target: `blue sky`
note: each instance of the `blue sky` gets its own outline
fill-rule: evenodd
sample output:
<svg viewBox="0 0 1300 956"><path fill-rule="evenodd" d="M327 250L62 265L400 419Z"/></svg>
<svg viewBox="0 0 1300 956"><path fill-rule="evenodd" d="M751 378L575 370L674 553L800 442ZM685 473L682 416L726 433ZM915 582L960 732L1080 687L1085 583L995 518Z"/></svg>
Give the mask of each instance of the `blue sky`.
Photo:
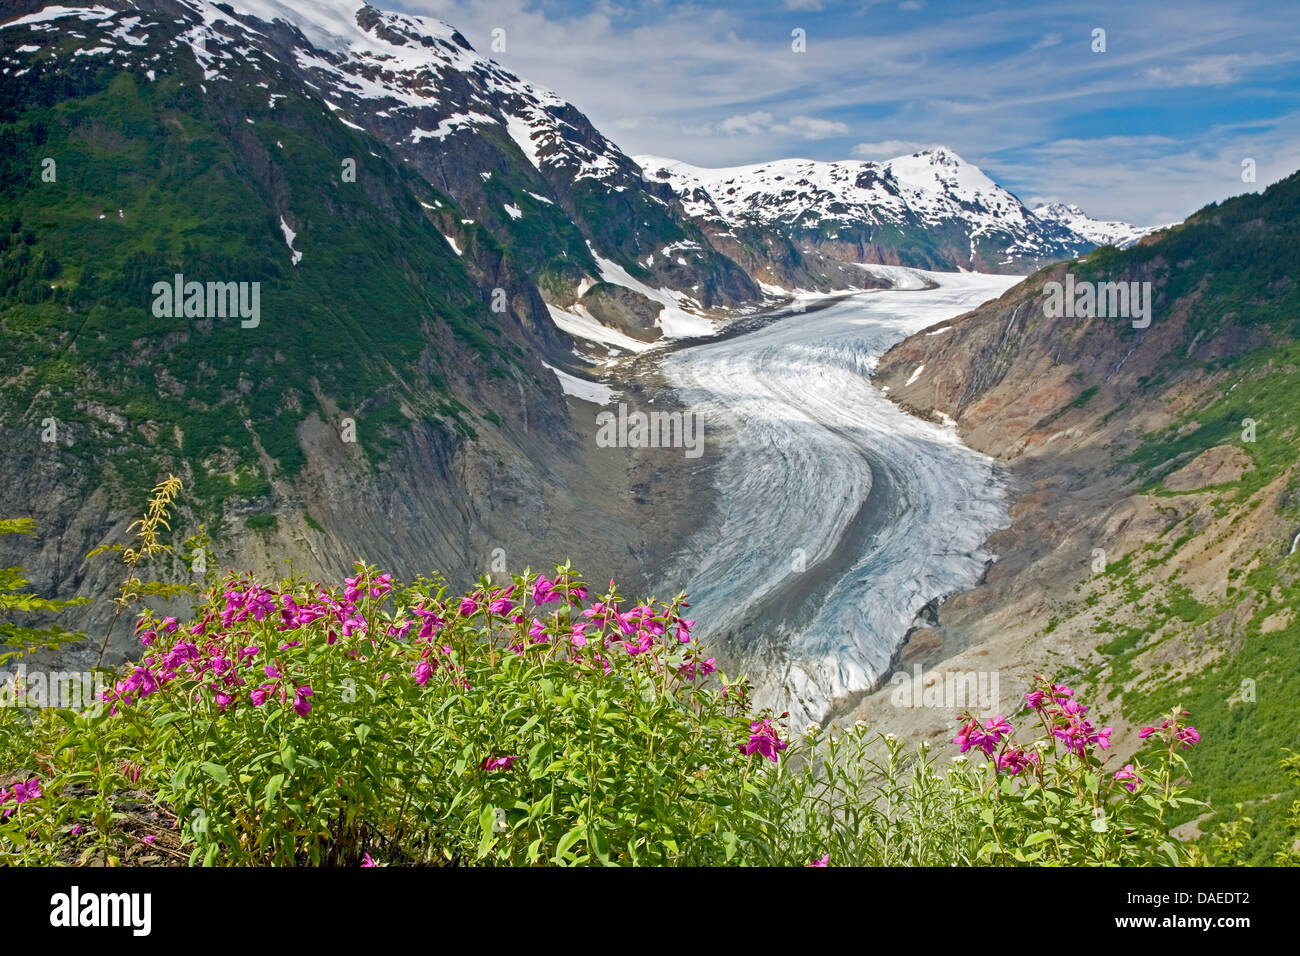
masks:
<svg viewBox="0 0 1300 956"><path fill-rule="evenodd" d="M1300 168L1300 7L1292 0L1233 3L1203 2L1012 3L989 0L836 3L829 0L779 0L732 4L656 2L631 4L510 0L379 0L376 5L435 15L456 27L485 55L571 101L626 152L658 154L705 166L735 165L795 155L817 159L886 158L938 143L950 147L1031 204L1052 199L1077 203L1093 216L1150 224L1178 220L1206 203L1264 186ZM791 50L794 29L806 31L806 53ZM1241 163L1254 159L1257 182L1244 183ZM491 51L495 28L505 30L505 50ZM1095 29L1105 30L1105 53L1092 50Z"/></svg>

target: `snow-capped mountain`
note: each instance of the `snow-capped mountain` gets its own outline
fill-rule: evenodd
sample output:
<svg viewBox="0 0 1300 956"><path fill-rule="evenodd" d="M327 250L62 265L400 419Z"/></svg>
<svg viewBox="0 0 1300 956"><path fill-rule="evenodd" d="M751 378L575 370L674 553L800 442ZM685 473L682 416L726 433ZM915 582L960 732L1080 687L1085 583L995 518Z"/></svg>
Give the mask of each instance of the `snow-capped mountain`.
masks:
<svg viewBox="0 0 1300 956"><path fill-rule="evenodd" d="M1097 242L1063 222L1033 215L1011 194L948 149L936 148L881 163L787 160L713 171L654 157L629 158L562 97L517 77L474 49L455 28L435 18L382 11L359 0L101 0L85 8L51 5L45 0L12 0L18 16L2 26L8 37L23 37L4 66L14 78L55 68L123 70L150 82L197 67L200 91L252 123L258 110L317 109L360 136L357 149L388 148L456 206L431 205L446 240L488 293L501 288L544 340L556 324L573 335L610 339L599 327L612 327L623 344L709 330L712 316L763 302L762 287L831 289L873 286L881 281L857 267L866 263L1015 272L1091 250ZM277 214L297 264L312 233L287 200Z"/></svg>
<svg viewBox="0 0 1300 956"><path fill-rule="evenodd" d="M1088 216L1078 205L1053 202L1034 207L1033 212L1040 220L1057 222L1078 235L1099 246L1113 245L1119 248L1126 248L1134 244L1143 237L1168 226L1136 226L1126 222L1098 220Z"/></svg>
<svg viewBox="0 0 1300 956"><path fill-rule="evenodd" d="M893 262L906 265L1011 272L1028 271L1040 264L1082 254L1098 244L1096 239L1055 218L1038 216L1007 190L949 149L937 147L882 162L788 159L734 168L706 169L655 156L635 156L648 179L669 182L687 210L712 236L747 229L782 233L805 250L858 262Z"/></svg>
<svg viewBox="0 0 1300 956"><path fill-rule="evenodd" d="M639 168L567 101L510 73L475 50L454 27L430 17L384 12L359 0L105 0L83 7L52 6L37 0L14 0L21 15L4 25L6 34L40 40L17 47L13 74L74 64L129 71L153 83L186 57L201 69L201 92L212 96L225 86L228 99L260 94L263 106L289 112L309 103L368 140L363 147L374 151L377 140L419 172L432 186L455 201L459 215L444 230L448 242L484 270L484 286L534 301L528 310L536 324L553 325L538 290L545 290L546 304L570 311L590 292L582 311L641 336L659 337L663 298L685 314L740 307L762 301L762 292L742 268L716 251L682 212L668 186L644 181ZM637 288L610 294L610 278L621 270L655 294L647 300ZM519 272L528 287L493 274L503 269ZM310 243L289 209L285 225Z"/></svg>

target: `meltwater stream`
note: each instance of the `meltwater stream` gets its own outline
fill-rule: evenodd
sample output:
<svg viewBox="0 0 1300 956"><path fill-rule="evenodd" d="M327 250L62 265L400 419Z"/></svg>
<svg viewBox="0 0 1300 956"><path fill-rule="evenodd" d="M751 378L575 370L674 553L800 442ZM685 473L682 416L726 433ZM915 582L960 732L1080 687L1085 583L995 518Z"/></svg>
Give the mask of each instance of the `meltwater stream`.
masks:
<svg viewBox="0 0 1300 956"><path fill-rule="evenodd" d="M1010 288L1020 277L924 272L885 268L900 288L852 296L821 310L789 316L753 332L672 352L663 357L662 371L703 427L706 455L717 456L717 505L675 560L665 583L689 591L699 636L739 665L754 683L756 704L790 712L792 720L823 720L835 699L869 690L879 681L917 612L930 600L973 586L991 556L982 546L989 533L1007 524L1007 495L990 459L963 446L952 430L908 416L868 380L881 354L905 336L966 311Z"/></svg>

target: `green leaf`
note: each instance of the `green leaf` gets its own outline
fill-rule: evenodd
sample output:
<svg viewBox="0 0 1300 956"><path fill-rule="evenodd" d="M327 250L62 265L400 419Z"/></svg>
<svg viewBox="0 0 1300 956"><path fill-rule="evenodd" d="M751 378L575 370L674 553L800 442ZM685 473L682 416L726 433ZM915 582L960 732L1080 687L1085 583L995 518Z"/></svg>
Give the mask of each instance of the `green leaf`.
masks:
<svg viewBox="0 0 1300 956"><path fill-rule="evenodd" d="M224 765L211 762L204 762L200 766L205 773L219 784L223 786L228 786L230 782L230 776L228 770Z"/></svg>
<svg viewBox="0 0 1300 956"><path fill-rule="evenodd" d="M285 782L285 774L281 773L277 773L268 780L264 792L264 802L269 810L275 797Z"/></svg>
<svg viewBox="0 0 1300 956"><path fill-rule="evenodd" d="M557 845L553 860L557 864L562 863L565 855L586 833L586 824L578 824L571 829L562 837Z"/></svg>

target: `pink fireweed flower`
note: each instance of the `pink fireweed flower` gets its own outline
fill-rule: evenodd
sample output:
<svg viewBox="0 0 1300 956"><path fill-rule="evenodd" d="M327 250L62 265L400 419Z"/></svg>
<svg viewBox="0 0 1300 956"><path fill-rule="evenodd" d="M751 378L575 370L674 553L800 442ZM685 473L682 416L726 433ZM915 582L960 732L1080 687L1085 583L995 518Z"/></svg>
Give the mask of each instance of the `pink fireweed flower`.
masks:
<svg viewBox="0 0 1300 956"><path fill-rule="evenodd" d="M436 663L431 663L429 659L423 658L416 666L412 675L418 685L423 685L427 684L432 674L436 668Z"/></svg>
<svg viewBox="0 0 1300 956"><path fill-rule="evenodd" d="M1134 792L1143 780L1136 772L1132 764L1127 764L1120 770L1115 771L1114 776L1114 780L1120 782L1130 792Z"/></svg>
<svg viewBox="0 0 1300 956"><path fill-rule="evenodd" d="M265 704L270 694L274 689L274 685L268 684L263 684L253 690L250 694L250 699L254 706L261 706Z"/></svg>
<svg viewBox="0 0 1300 956"><path fill-rule="evenodd" d="M501 590L499 590L493 594L488 609L492 614L505 615L514 607L513 603L510 599L514 589L513 585Z"/></svg>
<svg viewBox="0 0 1300 956"><path fill-rule="evenodd" d="M144 631L141 635L141 641L144 646L151 646L158 636L156 631L152 629Z"/></svg>
<svg viewBox="0 0 1300 956"><path fill-rule="evenodd" d="M362 861L360 865L363 868L370 868L378 866L376 862L369 853L365 853Z"/></svg>
<svg viewBox="0 0 1300 956"><path fill-rule="evenodd" d="M1005 751L997 759L997 767L1013 776L1017 775L1027 770L1038 761L1037 754L1011 748Z"/></svg>
<svg viewBox="0 0 1300 956"><path fill-rule="evenodd" d="M163 620L161 629L163 633L171 633L178 629L178 617L168 617Z"/></svg>
<svg viewBox="0 0 1300 956"><path fill-rule="evenodd" d="M344 601L353 605L362 592L363 576L359 574L353 577L345 578L345 582Z"/></svg>
<svg viewBox="0 0 1300 956"><path fill-rule="evenodd" d="M716 669L716 662L714 657L703 661L691 660L685 661L678 669L679 676L685 680L693 680L697 674L702 677L714 673Z"/></svg>
<svg viewBox="0 0 1300 956"><path fill-rule="evenodd" d="M1194 726L1190 725L1177 731L1176 736L1177 740L1182 744L1184 749L1189 749L1201 740L1201 736Z"/></svg>
<svg viewBox="0 0 1300 956"><path fill-rule="evenodd" d="M548 581L545 576L539 575L539 576L533 587L533 599L536 604L541 605L560 600L561 595L555 592L555 582Z"/></svg>
<svg viewBox="0 0 1300 956"><path fill-rule="evenodd" d="M963 754L973 747L981 750L987 755L992 755L1004 738L1012 734L1013 728L1001 713L987 721L983 727L974 718L968 721L954 740Z"/></svg>
<svg viewBox="0 0 1300 956"><path fill-rule="evenodd" d="M514 762L520 759L520 755L505 755L503 756L486 758L480 766L482 770L492 771L500 769L510 769Z"/></svg>
<svg viewBox="0 0 1300 956"><path fill-rule="evenodd" d="M157 839L156 835L152 834L148 834L142 838L142 841L147 844L153 844Z"/></svg>
<svg viewBox="0 0 1300 956"><path fill-rule="evenodd" d="M401 619L389 625L387 629L387 635L403 640L414 622L405 619Z"/></svg>
<svg viewBox="0 0 1300 956"><path fill-rule="evenodd" d="M431 638L436 631L442 628L445 622L435 610L428 610L416 607L412 612L421 618L422 625L417 637L427 639Z"/></svg>
<svg viewBox="0 0 1300 956"><path fill-rule="evenodd" d="M1071 717L1083 717L1088 711L1088 706L1071 699L1067 699L1062 702L1061 707L1058 712Z"/></svg>
<svg viewBox="0 0 1300 956"><path fill-rule="evenodd" d="M636 633L636 640L625 640L623 643L624 648L631 657L646 652L654 646L653 636L647 631L641 630Z"/></svg>
<svg viewBox="0 0 1300 956"><path fill-rule="evenodd" d="M1075 718L1066 726L1056 728L1052 733L1064 743L1068 750L1077 756L1084 756L1091 745L1105 749L1110 747L1110 738L1114 728L1106 727L1099 730L1088 720Z"/></svg>
<svg viewBox="0 0 1300 956"><path fill-rule="evenodd" d="M769 719L751 722L751 735L748 741L738 747L739 751L748 756L758 753L774 762L778 762L778 754L789 745L780 739L776 729L772 727Z"/></svg>
<svg viewBox="0 0 1300 956"><path fill-rule="evenodd" d="M309 685L304 685L296 689L295 700L293 707L294 711L300 716L306 716L313 707L307 698L315 695Z"/></svg>
<svg viewBox="0 0 1300 956"><path fill-rule="evenodd" d="M1146 739L1153 735L1156 731L1156 728L1152 727L1144 727L1139 733L1139 739Z"/></svg>
<svg viewBox="0 0 1300 956"><path fill-rule="evenodd" d="M806 866L810 867L828 867L829 859L829 852L820 858L815 859Z"/></svg>
<svg viewBox="0 0 1300 956"><path fill-rule="evenodd" d="M34 777L25 783L18 782L13 785L12 790L7 792L0 788L0 805L12 800L15 806L6 808L0 818L8 818L18 805L39 798L43 796L40 784L39 778Z"/></svg>
<svg viewBox="0 0 1300 956"><path fill-rule="evenodd" d="M961 753L965 754L972 746L970 738L972 733L978 729L978 722L971 720L964 723L959 732L953 739L953 743L959 747Z"/></svg>
<svg viewBox="0 0 1300 956"><path fill-rule="evenodd" d="M478 605L475 599L467 596L461 599L458 610L461 617L468 617L474 614L478 609Z"/></svg>

